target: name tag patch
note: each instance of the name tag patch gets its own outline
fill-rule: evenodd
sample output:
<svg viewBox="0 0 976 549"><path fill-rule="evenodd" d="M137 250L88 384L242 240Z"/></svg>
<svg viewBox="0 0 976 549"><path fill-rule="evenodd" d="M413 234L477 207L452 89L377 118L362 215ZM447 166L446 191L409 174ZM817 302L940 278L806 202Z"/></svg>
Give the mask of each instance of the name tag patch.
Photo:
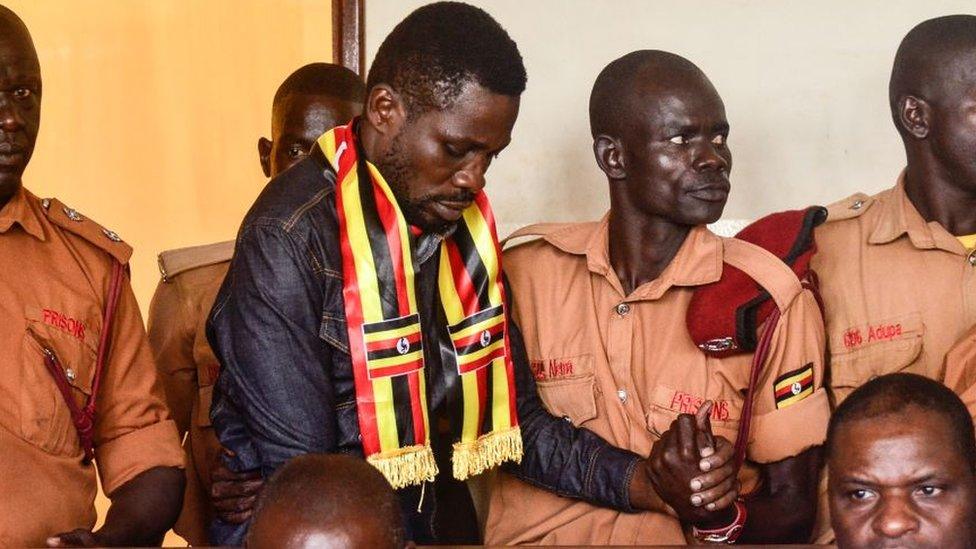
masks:
<svg viewBox="0 0 976 549"><path fill-rule="evenodd" d="M779 409L785 408L803 400L813 394L814 380L813 364L810 363L803 367L786 373L777 378L774 383L774 395L776 408Z"/></svg>

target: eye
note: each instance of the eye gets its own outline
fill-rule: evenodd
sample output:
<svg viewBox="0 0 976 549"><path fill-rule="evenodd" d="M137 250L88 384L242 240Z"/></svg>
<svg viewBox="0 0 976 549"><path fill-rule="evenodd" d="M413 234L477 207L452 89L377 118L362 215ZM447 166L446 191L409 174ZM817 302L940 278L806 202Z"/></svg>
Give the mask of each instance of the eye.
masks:
<svg viewBox="0 0 976 549"><path fill-rule="evenodd" d="M727 138L725 135L720 134L713 137L712 142L713 144L721 146L724 146L726 142Z"/></svg>
<svg viewBox="0 0 976 549"><path fill-rule="evenodd" d="M848 492L848 498L853 501L860 502L864 502L872 499L876 496L872 491L864 489L856 489Z"/></svg>
<svg viewBox="0 0 976 549"><path fill-rule="evenodd" d="M464 156L464 152L454 145L448 143L444 143L444 149L448 156L456 159L460 159Z"/></svg>
<svg viewBox="0 0 976 549"><path fill-rule="evenodd" d="M33 95L33 91L28 88L22 87L14 90L13 95L18 99L25 99Z"/></svg>
<svg viewBox="0 0 976 549"><path fill-rule="evenodd" d="M292 158L297 158L305 155L306 153L305 149L299 144L293 144L288 150L288 155Z"/></svg>
<svg viewBox="0 0 976 549"><path fill-rule="evenodd" d="M920 487L915 492L924 497L933 497L941 494L944 490L942 487L929 485L925 485Z"/></svg>
<svg viewBox="0 0 976 549"><path fill-rule="evenodd" d="M682 145L687 143L687 140L684 135L676 135L678 136L671 137L669 140L670 142L675 144Z"/></svg>

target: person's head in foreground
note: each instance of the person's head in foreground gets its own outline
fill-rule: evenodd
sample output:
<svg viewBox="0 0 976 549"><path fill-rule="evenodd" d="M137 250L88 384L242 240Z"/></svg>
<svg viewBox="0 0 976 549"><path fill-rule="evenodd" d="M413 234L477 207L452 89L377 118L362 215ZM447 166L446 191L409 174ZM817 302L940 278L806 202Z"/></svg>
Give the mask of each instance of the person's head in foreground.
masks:
<svg viewBox="0 0 976 549"><path fill-rule="evenodd" d="M389 185L408 222L428 231L435 231L455 223L485 185L484 175L492 160L508 145L519 108L520 96L526 85L526 72L516 44L496 21L481 9L458 2L439 2L418 8L396 26L379 47L367 79L367 95L359 136L368 159L375 164Z"/></svg>
<svg viewBox="0 0 976 549"><path fill-rule="evenodd" d="M913 374L891 374L874 379L856 390L837 408L830 422L826 446L829 475L829 498L831 519L839 548L907 547L920 548L976 548L976 441L972 419L960 399L941 383Z"/></svg>
<svg viewBox="0 0 976 549"><path fill-rule="evenodd" d="M292 459L276 471L264 488L256 507L246 542L248 549L294 549L315 548L342 549L346 548L399 549L407 546L397 497L381 473L362 459L339 454L309 454Z"/></svg>

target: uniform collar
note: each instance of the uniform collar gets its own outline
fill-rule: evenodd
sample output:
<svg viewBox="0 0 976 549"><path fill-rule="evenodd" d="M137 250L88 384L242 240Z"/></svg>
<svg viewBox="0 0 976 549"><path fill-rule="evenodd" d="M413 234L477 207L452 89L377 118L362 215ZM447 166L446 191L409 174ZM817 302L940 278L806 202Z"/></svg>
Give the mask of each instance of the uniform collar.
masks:
<svg viewBox="0 0 976 549"><path fill-rule="evenodd" d="M895 187L882 194L878 203L879 214L868 240L870 244L880 245L887 244L906 234L914 247L918 249L939 249L960 255L965 255L966 251L960 242L936 221L926 222L907 196L904 186L905 173L903 170Z"/></svg>
<svg viewBox="0 0 976 549"><path fill-rule="evenodd" d="M721 239L704 226L699 226L692 229L672 261L658 278L642 285L628 296L626 300L658 300L671 286L699 286L717 281L721 278L723 249ZM586 257L588 270L596 274L604 276L622 296L623 290L609 260L609 212L599 222L574 224L546 235L545 240L565 252Z"/></svg>
<svg viewBox="0 0 976 549"><path fill-rule="evenodd" d="M46 241L46 236L39 218L39 200L22 186L17 192L0 211L0 234L7 233L15 223L20 225L25 232L41 241Z"/></svg>

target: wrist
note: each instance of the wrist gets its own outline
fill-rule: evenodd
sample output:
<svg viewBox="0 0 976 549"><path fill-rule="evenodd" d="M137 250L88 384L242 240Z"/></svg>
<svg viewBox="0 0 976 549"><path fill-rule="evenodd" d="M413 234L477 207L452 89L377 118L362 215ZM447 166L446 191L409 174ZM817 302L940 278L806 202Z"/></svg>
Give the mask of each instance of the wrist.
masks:
<svg viewBox="0 0 976 549"><path fill-rule="evenodd" d="M628 485L628 496L630 505L634 510L643 511L656 511L663 510L666 505L660 497L655 489L651 480L645 472L643 463L638 463L635 469Z"/></svg>
<svg viewBox="0 0 976 549"><path fill-rule="evenodd" d="M740 536L745 526L747 515L747 509L743 499L735 499L733 507L725 510L724 522L719 521L720 516L716 516L717 527L710 521L706 524L693 526L692 533L696 540L701 543L712 543L733 544Z"/></svg>

